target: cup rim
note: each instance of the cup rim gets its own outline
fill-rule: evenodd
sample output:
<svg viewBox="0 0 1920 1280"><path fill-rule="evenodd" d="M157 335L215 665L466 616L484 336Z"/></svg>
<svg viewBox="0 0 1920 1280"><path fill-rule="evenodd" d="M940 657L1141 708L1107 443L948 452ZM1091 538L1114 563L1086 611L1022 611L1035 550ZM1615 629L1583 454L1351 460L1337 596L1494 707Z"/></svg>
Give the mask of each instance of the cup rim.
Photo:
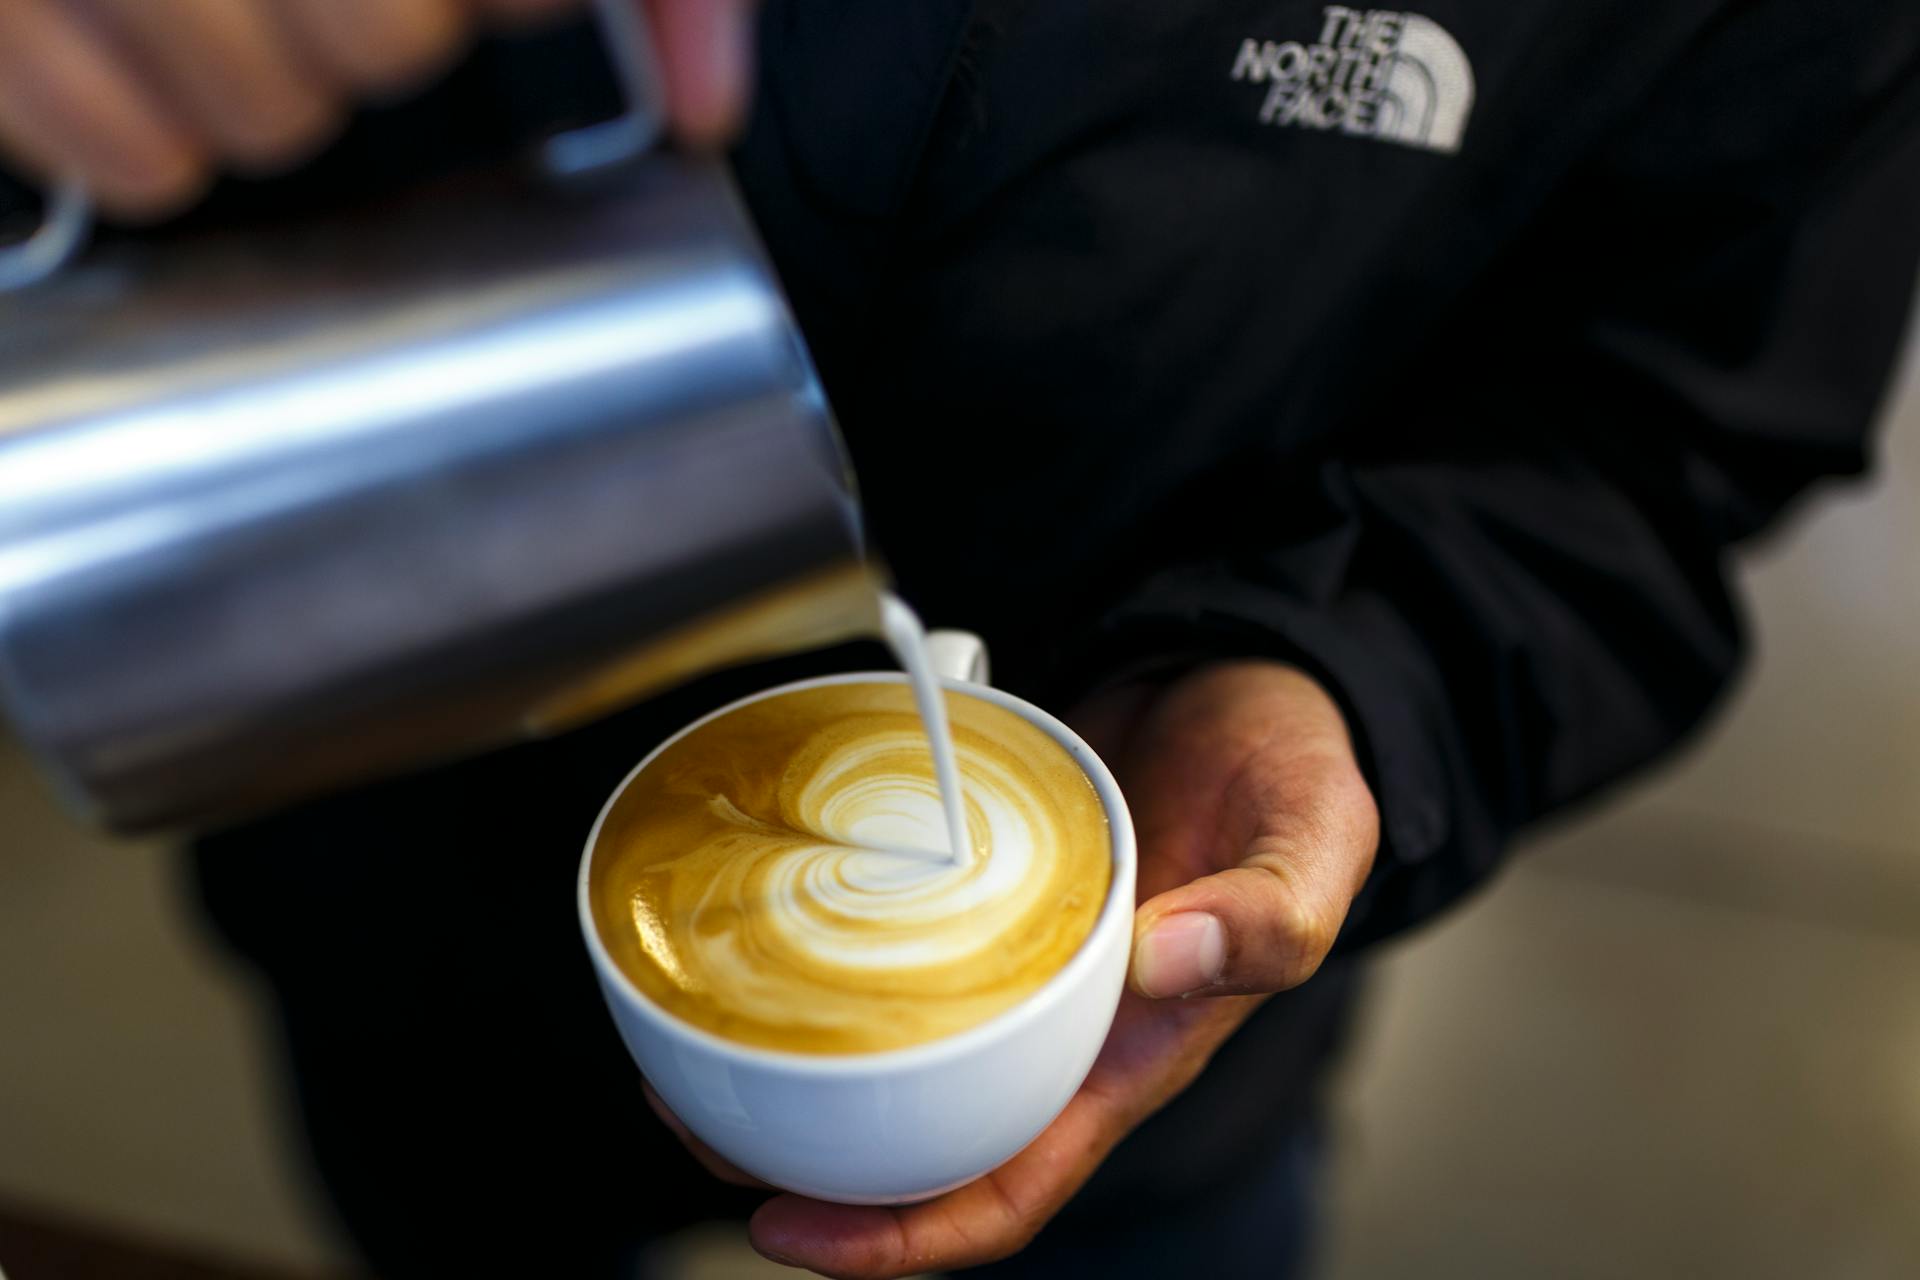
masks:
<svg viewBox="0 0 1920 1280"><path fill-rule="evenodd" d="M576 905L581 929L597 973L625 1003L674 1041L744 1066L779 1068L789 1074L819 1078L857 1077L937 1066L1007 1037L1045 1016L1091 976L1101 959L1106 939L1120 928L1131 932L1135 838L1131 818L1116 780L1098 754L1064 722L1023 699L987 685L942 677L940 683L947 691L977 697L1020 715L1063 745L1092 783L1109 824L1111 870L1107 893L1091 929L1068 961L1031 995L985 1021L927 1042L886 1050L852 1053L806 1053L741 1043L693 1025L652 1001L611 958L593 915L590 888L593 855L606 818L632 781L666 749L705 724L752 703L809 688L852 683L908 683L903 672L869 671L810 677L761 690L709 711L660 742L627 773L606 799L589 833L576 878Z"/></svg>

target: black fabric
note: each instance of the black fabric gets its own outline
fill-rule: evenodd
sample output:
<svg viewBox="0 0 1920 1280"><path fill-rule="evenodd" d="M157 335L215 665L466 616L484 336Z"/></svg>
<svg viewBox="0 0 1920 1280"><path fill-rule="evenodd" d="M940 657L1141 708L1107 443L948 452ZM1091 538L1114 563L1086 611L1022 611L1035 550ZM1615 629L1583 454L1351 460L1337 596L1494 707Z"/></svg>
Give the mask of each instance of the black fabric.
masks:
<svg viewBox="0 0 1920 1280"><path fill-rule="evenodd" d="M929 617L982 629L1012 687L1053 703L1166 653L1262 653L1295 659L1327 679L1350 712L1383 805L1387 848L1344 938L1358 944L1420 921L1486 877L1519 827L1590 793L1681 741L1729 684L1745 647L1724 557L1818 477L1856 472L1902 325L1920 246L1920 11L1901 3L1431 5L1474 62L1478 95L1460 151L1451 155L1257 122L1260 94L1228 74L1243 37L1313 40L1320 5L1257 3L998 6L924 167L917 199L867 311L876 319L850 374L837 349L822 356L865 484L872 528ZM930 440L940 441L940 467L906 482Z"/></svg>
<svg viewBox="0 0 1920 1280"><path fill-rule="evenodd" d="M763 91L737 165L844 424L877 544L929 621L982 631L1004 684L1053 707L1130 673L1211 655L1272 654L1319 673L1346 706L1384 811L1386 846L1341 943L1351 949L1428 918L1490 875L1515 832L1670 750L1722 696L1746 646L1728 558L1818 478L1858 471L1920 256L1920 11L1909 0L1429 1L1418 12L1471 62L1475 96L1456 151L1260 119L1272 87L1233 73L1244 57L1302 58L1345 19L1307 1L771 0L763 19ZM715 678L576 735L332 801L209 842L198 866L211 912L279 993L320 1158L348 1215L391 1273L444 1273L481 1223L500 1260L538 1239L609 1251L608 1222L635 1237L716 1204L644 1115L573 935L570 885L579 840L613 781L661 734L723 698L797 666ZM1121 1151L1062 1229L1227 1181L1308 1122L1322 1056L1345 1015L1352 972L1343 962L1252 1024L1191 1092ZM243 217L258 201L327 199L495 155L606 101L580 32L496 46L434 93L373 114L311 172L280 183L229 184L202 217ZM873 655L846 651L807 662L861 666Z"/></svg>

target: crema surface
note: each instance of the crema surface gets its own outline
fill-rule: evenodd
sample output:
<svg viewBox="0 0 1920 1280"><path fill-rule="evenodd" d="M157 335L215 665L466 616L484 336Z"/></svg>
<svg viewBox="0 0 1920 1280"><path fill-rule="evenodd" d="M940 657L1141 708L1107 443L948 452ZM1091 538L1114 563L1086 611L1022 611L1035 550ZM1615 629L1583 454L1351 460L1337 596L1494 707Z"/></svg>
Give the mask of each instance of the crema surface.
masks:
<svg viewBox="0 0 1920 1280"><path fill-rule="evenodd" d="M1105 813L1089 780L1060 743L1021 717L984 700L946 694L975 859L964 868L952 862L927 742L905 684L864 682L813 687L752 703L695 729L663 752L623 793L601 830L588 883L597 927L616 964L654 1001L693 1025L744 1043L803 1052L873 1052L930 1041L985 1021L1032 994L1068 961L1091 931L1111 882L1110 845Z"/></svg>

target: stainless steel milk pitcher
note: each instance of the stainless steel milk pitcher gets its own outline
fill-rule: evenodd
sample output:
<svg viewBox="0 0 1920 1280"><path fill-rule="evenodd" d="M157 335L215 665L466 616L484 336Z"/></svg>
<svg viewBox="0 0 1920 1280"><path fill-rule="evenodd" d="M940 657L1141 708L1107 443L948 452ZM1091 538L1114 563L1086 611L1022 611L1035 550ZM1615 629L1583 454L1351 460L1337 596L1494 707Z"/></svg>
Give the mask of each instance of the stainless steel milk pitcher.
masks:
<svg viewBox="0 0 1920 1280"><path fill-rule="evenodd" d="M373 207L231 230L138 237L60 262L79 239L75 192L50 202L51 229L8 261L16 280L45 277L0 297L0 693L13 726L78 809L121 831L203 825L343 784L589 718L703 668L872 630L875 606L849 473L806 351L727 178L717 166L644 150L658 122L630 1L601 4L632 105L621 119L553 140L544 154L554 173L596 172L587 183L490 176L392 197Z"/></svg>

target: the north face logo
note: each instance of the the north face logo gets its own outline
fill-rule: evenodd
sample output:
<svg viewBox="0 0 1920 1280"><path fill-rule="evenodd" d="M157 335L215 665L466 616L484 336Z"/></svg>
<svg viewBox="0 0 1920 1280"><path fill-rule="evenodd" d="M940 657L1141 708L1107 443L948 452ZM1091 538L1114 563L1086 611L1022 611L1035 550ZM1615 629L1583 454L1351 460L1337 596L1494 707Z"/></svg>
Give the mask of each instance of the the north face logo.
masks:
<svg viewBox="0 0 1920 1280"><path fill-rule="evenodd" d="M1414 13L1327 6L1318 40L1311 45L1298 41L1244 40L1232 65L1231 79L1268 87L1258 113L1262 123L1320 130L1335 130L1450 154L1459 149L1475 99L1475 82L1469 60L1453 37L1435 22Z"/></svg>

